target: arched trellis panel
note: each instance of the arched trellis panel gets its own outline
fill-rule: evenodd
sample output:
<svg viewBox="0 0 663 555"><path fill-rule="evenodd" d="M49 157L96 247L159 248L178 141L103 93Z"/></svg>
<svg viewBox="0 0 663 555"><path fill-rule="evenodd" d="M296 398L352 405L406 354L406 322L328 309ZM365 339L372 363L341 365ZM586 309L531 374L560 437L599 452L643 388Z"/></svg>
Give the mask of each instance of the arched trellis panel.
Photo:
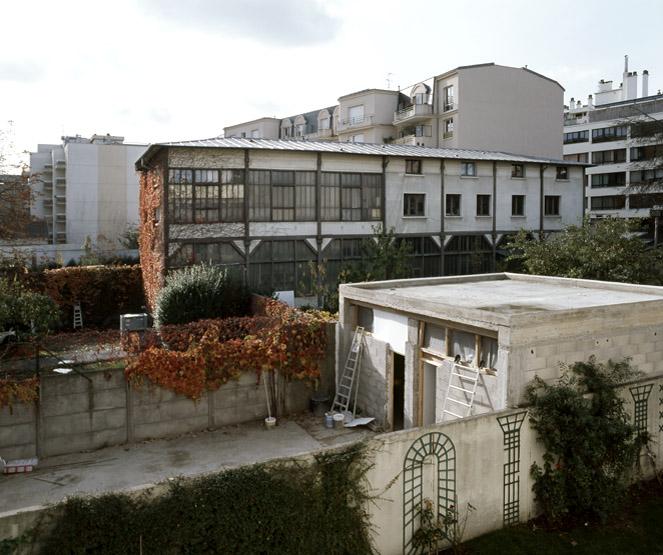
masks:
<svg viewBox="0 0 663 555"><path fill-rule="evenodd" d="M415 440L409 449L405 457L403 469L403 539L404 553L411 554L419 552L412 544L413 536L419 525L419 515L424 497L431 498L435 503L433 492L425 496L423 489L423 465L426 458L431 455L435 458L437 466L437 515L445 515L449 509L454 510L456 501L456 463L455 448L450 438L439 432L430 432Z"/></svg>

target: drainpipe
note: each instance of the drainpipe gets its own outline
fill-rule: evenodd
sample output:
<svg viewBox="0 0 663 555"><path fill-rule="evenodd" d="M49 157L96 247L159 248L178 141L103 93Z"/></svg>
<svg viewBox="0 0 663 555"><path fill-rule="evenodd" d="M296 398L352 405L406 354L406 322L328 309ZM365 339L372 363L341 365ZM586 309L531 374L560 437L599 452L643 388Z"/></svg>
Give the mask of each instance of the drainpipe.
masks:
<svg viewBox="0 0 663 555"><path fill-rule="evenodd" d="M492 270L494 273L496 270L496 241L497 239L496 226L497 202L496 204L497 192L497 175L496 170L497 166L497 162L493 160L493 180L492 203L492 235L491 233L493 251Z"/></svg>
<svg viewBox="0 0 663 555"><path fill-rule="evenodd" d="M544 195L544 172L547 166L541 163L539 170L540 178L540 203L539 226L539 239L542 240L544 236L544 204L545 200Z"/></svg>
<svg viewBox="0 0 663 555"><path fill-rule="evenodd" d="M249 149L244 149L244 187L243 210L244 234L244 270L243 275L244 283L247 287L249 283L249 277L250 239L249 208L248 201L248 186L249 178L250 156Z"/></svg>

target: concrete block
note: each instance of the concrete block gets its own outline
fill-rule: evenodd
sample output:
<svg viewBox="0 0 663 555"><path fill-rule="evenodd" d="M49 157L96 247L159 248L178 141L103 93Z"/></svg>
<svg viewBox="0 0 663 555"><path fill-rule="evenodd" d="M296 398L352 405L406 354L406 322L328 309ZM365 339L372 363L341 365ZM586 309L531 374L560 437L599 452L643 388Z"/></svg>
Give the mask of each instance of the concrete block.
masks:
<svg viewBox="0 0 663 555"><path fill-rule="evenodd" d="M0 446L0 456L6 460L31 458L36 456L36 444L34 443L21 444L6 446Z"/></svg>
<svg viewBox="0 0 663 555"><path fill-rule="evenodd" d="M34 422L30 423L29 422L10 426L4 426L0 427L0 456L6 458L3 454L4 448L14 446L29 444L35 442L36 434L36 427Z"/></svg>
<svg viewBox="0 0 663 555"><path fill-rule="evenodd" d="M86 433L74 433L72 434L56 436L47 436L41 445L42 457L46 457L95 449L95 445L92 441L92 434Z"/></svg>
<svg viewBox="0 0 663 555"><path fill-rule="evenodd" d="M93 399L93 407L95 411L113 408L121 408L126 410L126 403L127 399L125 388L113 388L94 392Z"/></svg>
<svg viewBox="0 0 663 555"><path fill-rule="evenodd" d="M89 412L83 412L64 415L52 416L47 416L42 419L44 438L56 438L67 435L85 434L91 431L92 427L92 419Z"/></svg>
<svg viewBox="0 0 663 555"><path fill-rule="evenodd" d="M663 353L662 353L658 351L653 351L646 353L645 358L646 363L655 363L659 361L663 360Z"/></svg>
<svg viewBox="0 0 663 555"><path fill-rule="evenodd" d="M207 414L200 416L185 418L169 421L160 421L136 424L134 428L134 434L135 440L139 441L144 439L168 437L194 431L205 430L208 426L208 416Z"/></svg>
<svg viewBox="0 0 663 555"><path fill-rule="evenodd" d="M139 389L134 389L134 403L137 405L144 405L165 403L177 398L178 394L169 390L154 386L145 385Z"/></svg>
<svg viewBox="0 0 663 555"><path fill-rule="evenodd" d="M44 373L41 378L41 386L42 396L47 397L87 392L89 387L89 382L82 377L74 373L62 375L51 373Z"/></svg>
<svg viewBox="0 0 663 555"><path fill-rule="evenodd" d="M126 429L126 410L122 408L117 408L115 409L99 410L93 412L92 425L92 430L98 432L109 429L118 428Z"/></svg>
<svg viewBox="0 0 663 555"><path fill-rule="evenodd" d="M79 392L70 394L44 395L42 399L41 408L43 416L47 417L64 415L88 411L90 407L90 394L87 392Z"/></svg>
<svg viewBox="0 0 663 555"><path fill-rule="evenodd" d="M13 406L11 412L9 407L0 408L0 426L10 425L11 426L24 423L35 421L35 408L34 404L26 405L22 403L18 403Z"/></svg>
<svg viewBox="0 0 663 555"><path fill-rule="evenodd" d="M87 374L92 380L95 391L99 390L120 388L124 388L126 384L123 368L109 370L92 372Z"/></svg>
<svg viewBox="0 0 663 555"><path fill-rule="evenodd" d="M160 421L167 422L172 420L183 419L206 415L208 414L208 409L207 400L204 396L201 400L195 402L190 399L181 396L171 401L158 404L134 405L133 412L134 423L138 424L159 422Z"/></svg>
<svg viewBox="0 0 663 555"><path fill-rule="evenodd" d="M120 428L106 429L94 432L91 436L91 442L96 449L107 446L123 444L127 441L126 431L126 427L122 427Z"/></svg>

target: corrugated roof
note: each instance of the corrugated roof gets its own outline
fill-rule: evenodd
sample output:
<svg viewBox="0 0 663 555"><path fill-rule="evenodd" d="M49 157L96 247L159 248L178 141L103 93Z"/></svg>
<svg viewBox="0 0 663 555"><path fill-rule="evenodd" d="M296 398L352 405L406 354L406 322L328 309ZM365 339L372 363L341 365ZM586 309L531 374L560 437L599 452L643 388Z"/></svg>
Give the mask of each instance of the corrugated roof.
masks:
<svg viewBox="0 0 663 555"><path fill-rule="evenodd" d="M208 139L151 144L145 153L136 163L136 169L143 169L157 151L164 147L212 148L266 150L297 151L382 156L391 156L421 158L432 158L516 162L548 163L549 164L586 166L588 164L557 159L536 157L500 152L464 149L436 148L406 145L320 141L244 138L212 138Z"/></svg>

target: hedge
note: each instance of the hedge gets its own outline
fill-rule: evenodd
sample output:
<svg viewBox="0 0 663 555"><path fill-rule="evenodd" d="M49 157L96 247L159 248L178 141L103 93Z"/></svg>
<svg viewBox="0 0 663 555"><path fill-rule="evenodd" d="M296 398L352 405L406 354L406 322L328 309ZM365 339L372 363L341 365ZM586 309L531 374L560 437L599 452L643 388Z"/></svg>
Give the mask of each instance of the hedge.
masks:
<svg viewBox="0 0 663 555"><path fill-rule="evenodd" d="M119 315L125 313L144 312L144 298L140 265L126 266L90 266L68 267L44 271L31 277L30 281L34 283L34 287L42 291L52 298L61 310L63 328L71 328L73 321L73 307L76 302L81 302L84 327L113 328L119 327Z"/></svg>

